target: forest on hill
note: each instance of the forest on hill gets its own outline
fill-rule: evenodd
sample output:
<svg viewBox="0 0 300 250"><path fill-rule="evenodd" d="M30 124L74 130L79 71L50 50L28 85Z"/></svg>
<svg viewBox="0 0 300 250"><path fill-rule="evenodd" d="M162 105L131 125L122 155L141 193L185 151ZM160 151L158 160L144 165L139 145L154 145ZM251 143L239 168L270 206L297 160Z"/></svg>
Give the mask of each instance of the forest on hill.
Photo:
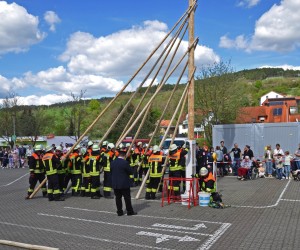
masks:
<svg viewBox="0 0 300 250"><path fill-rule="evenodd" d="M211 137L211 124L227 124L234 123L239 108L245 106L258 106L261 96L271 91L290 96L300 96L300 71L290 70L285 70L278 68L268 68L245 70L233 73L229 66L223 63L210 68L195 77L195 123L206 126L206 136ZM100 99L85 100L83 90L80 95L70 94L72 101L64 103L59 103L48 106L25 106L19 105L17 95L12 93L5 98L0 109L0 133L4 139L14 134L18 136L33 136L53 134L58 136L63 135L75 136L77 139L85 131L111 100L112 98L104 97ZM102 137L128 101L132 93L126 92L121 95L88 133L89 138L96 140ZM147 137L154 131L155 125L161 114L169 97L174 85L166 84L159 93L152 105L139 137ZM108 139L114 141L118 139L135 108L146 89L142 87L117 124L109 134ZM180 84L173 97L169 108L165 115L164 119L170 119L182 94L185 84ZM142 104L147 102L156 90L156 86L152 86ZM138 125L127 135L134 135ZM159 131L156 136L160 136Z"/></svg>

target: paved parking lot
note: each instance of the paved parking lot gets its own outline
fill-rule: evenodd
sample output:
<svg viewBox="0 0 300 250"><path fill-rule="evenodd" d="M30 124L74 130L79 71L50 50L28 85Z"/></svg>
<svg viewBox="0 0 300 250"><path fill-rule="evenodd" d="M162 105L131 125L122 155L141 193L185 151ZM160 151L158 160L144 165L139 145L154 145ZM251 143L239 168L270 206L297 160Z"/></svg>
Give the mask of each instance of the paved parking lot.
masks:
<svg viewBox="0 0 300 250"><path fill-rule="evenodd" d="M69 197L63 202L50 202L38 193L33 200L24 200L28 186L28 169L0 169L1 204L0 225L0 240L5 240L63 249L190 249L298 249L300 245L300 229L299 225L300 219L300 183L293 180L260 179L242 182L233 177L220 178L218 182L218 189L223 195L224 202L233 206L225 209L217 209L196 206L189 209L180 203L166 204L162 208L160 200L148 201L141 199L132 201L134 208L139 214L135 216L117 216L114 200L107 200L103 198L96 200L84 197ZM10 246L0 245L0 249L21 249ZM134 198L138 189L134 188L132 192Z"/></svg>

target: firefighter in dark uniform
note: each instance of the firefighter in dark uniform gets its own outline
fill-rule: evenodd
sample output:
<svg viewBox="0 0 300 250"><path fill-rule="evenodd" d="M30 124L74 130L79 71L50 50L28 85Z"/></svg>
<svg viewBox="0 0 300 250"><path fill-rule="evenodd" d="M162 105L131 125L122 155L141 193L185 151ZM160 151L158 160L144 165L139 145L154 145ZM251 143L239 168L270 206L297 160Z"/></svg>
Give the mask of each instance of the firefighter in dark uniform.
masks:
<svg viewBox="0 0 300 250"><path fill-rule="evenodd" d="M28 199L33 192L37 183L38 180L40 184L45 178L45 171L44 166L42 160L42 145L36 145L34 149L34 153L30 156L28 158L28 163L30 172L29 183L30 185L28 191L28 195L24 198ZM41 189L43 194L43 197L47 197L47 193L46 182L42 187Z"/></svg>
<svg viewBox="0 0 300 250"><path fill-rule="evenodd" d="M104 173L103 192L104 199L105 198L113 198L111 195L112 188L111 183L111 172L110 167L111 163L115 158L115 146L113 143L109 143L107 146L106 152L105 153L101 153L101 166L103 167Z"/></svg>
<svg viewBox="0 0 300 250"><path fill-rule="evenodd" d="M134 174L134 182L136 186L140 185L142 181L142 169L138 167L141 163L142 165L141 158L143 150L142 146L142 142L138 142L132 154L132 158ZM139 172L138 170L139 168Z"/></svg>
<svg viewBox="0 0 300 250"><path fill-rule="evenodd" d="M148 163L150 171L149 175L150 177L149 182L147 185L145 199L155 199L156 197L156 192L158 188L160 181L162 177L162 171L163 157L161 153L160 154L160 150L159 146L155 145L153 148L153 153L149 156L148 161Z"/></svg>
<svg viewBox="0 0 300 250"><path fill-rule="evenodd" d="M82 181L82 171L81 173L82 165L82 158L79 154L80 145L76 145L72 153L69 155L71 172L72 176L72 196L78 196L80 193Z"/></svg>
<svg viewBox="0 0 300 250"><path fill-rule="evenodd" d="M185 159L184 158L187 153L187 151L178 151L177 145L176 144L172 144L169 149L169 177L172 178L181 178L181 173L182 165ZM169 183L169 187L168 187L170 195L176 197L174 198L179 198L180 196L180 180L174 180Z"/></svg>
<svg viewBox="0 0 300 250"><path fill-rule="evenodd" d="M91 183L91 199L100 199L101 195L102 196L100 193L100 159L101 161L100 149L99 145L95 144L92 147L92 151L88 162L90 171Z"/></svg>
<svg viewBox="0 0 300 250"><path fill-rule="evenodd" d="M42 159L45 169L47 177L48 183L48 188L47 190L49 202L54 200L57 201L64 201L64 197L61 197L61 193L59 187L59 182L58 178L57 169L60 163L60 159L53 153L53 147L51 146L47 146L45 152L45 154Z"/></svg>
<svg viewBox="0 0 300 250"><path fill-rule="evenodd" d="M134 181L134 171L135 163L134 163L132 155L133 151L130 147L131 144L130 143L126 143L125 147L125 151L127 152L126 154L127 156L125 160L127 160L129 163L131 168L132 166L133 170L133 171L131 175L129 176L131 181L131 185L132 187L136 186L136 185Z"/></svg>
<svg viewBox="0 0 300 250"><path fill-rule="evenodd" d="M81 191L80 196L82 197L87 196L85 197L90 197L91 181L90 172L90 168L88 162L92 151L91 147L87 150L84 148L81 149L82 159L83 164L82 165L82 180Z"/></svg>
<svg viewBox="0 0 300 250"><path fill-rule="evenodd" d="M181 178L186 178L186 157L184 156L183 157L182 156L180 160L181 174ZM179 151L181 155L184 155L188 154L188 148L186 148L186 144L184 144L178 148L178 152ZM185 192L186 188L186 181L182 180L184 181L180 181L182 182L182 188L183 190L181 191Z"/></svg>
<svg viewBox="0 0 300 250"><path fill-rule="evenodd" d="M199 183L200 191L211 193L215 192L216 190L215 182L215 178L212 172L207 169L206 167L202 167L200 170L200 174Z"/></svg>
<svg viewBox="0 0 300 250"><path fill-rule="evenodd" d="M143 146L143 150L141 158L142 164L142 175L146 176L147 173L149 169L149 163L148 161L149 157L152 153L152 152L148 147L148 144L144 144ZM146 184L150 183L149 182L149 177L148 180L147 179ZM148 150L146 149L148 148Z"/></svg>
<svg viewBox="0 0 300 250"><path fill-rule="evenodd" d="M60 162L57 167L57 171L58 177L59 187L61 194L61 196L64 196L64 186L65 182L66 170L63 164L62 155L62 148L61 146L57 146L55 150L55 154L60 161Z"/></svg>

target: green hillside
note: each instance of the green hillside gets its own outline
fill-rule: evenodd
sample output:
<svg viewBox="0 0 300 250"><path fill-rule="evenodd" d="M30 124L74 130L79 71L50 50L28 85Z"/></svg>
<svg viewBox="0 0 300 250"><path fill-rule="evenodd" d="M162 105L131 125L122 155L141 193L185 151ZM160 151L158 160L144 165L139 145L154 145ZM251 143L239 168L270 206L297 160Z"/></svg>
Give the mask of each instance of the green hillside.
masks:
<svg viewBox="0 0 300 250"><path fill-rule="evenodd" d="M228 112L232 109L238 110L240 106L255 106L259 105L259 98L270 91L274 91L285 95L300 96L300 71L296 71L279 69L254 69L250 70L245 70L217 77L205 79L198 77L195 83L195 108L200 111L195 113L195 123L203 123L209 112L213 112L218 116L214 122L217 123L230 123L234 122L235 114ZM47 135L51 133L57 135L75 135L79 136L83 133L106 106L112 98L103 98L96 100L82 100L64 103L60 103L49 106L22 106L7 100L2 105L0 111L0 133L4 136L11 136L14 132L14 123L15 127L16 136ZM103 116L95 125L88 134L92 139L100 139L110 126L127 102L132 93L127 92L122 94ZM173 85L167 84L163 88L152 105L150 114L147 118L145 128L140 136L146 136L153 131L155 122L160 116L170 95ZM109 138L117 139L143 94L146 88L142 88L130 106L130 107L117 124L116 128L110 133ZM164 119L170 119L181 96L185 85L180 85L176 91L170 107ZM155 91L156 87L152 87L144 101L142 106L149 100ZM135 133L137 127L136 125L131 134Z"/></svg>

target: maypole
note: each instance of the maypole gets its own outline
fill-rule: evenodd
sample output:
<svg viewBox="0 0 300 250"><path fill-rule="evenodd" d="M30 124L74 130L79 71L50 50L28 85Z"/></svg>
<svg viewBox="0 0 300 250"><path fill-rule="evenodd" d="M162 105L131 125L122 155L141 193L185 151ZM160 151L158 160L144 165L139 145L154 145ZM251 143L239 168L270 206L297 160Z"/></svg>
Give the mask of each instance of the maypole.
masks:
<svg viewBox="0 0 300 250"><path fill-rule="evenodd" d="M196 165L196 142L194 136L194 75L195 71L194 56L195 47L191 46L194 42L194 19L197 0L189 0L189 8L192 8L192 10L189 14L189 27L188 31L189 37L189 45L190 47L188 61L188 79L190 79L188 91L188 138L190 147L188 156L186 160L186 172L185 174L186 178L190 178L195 175ZM186 182L186 194L190 196L190 186L188 182Z"/></svg>
<svg viewBox="0 0 300 250"><path fill-rule="evenodd" d="M189 44L190 48L191 48L189 52L188 75L188 79L191 79L188 91L188 139L190 140L194 140L194 79L193 75L194 69L194 53L195 49L194 46L190 46L194 43L194 22L195 8L190 12L189 21L189 30L188 28L189 36ZM195 0L189 0L189 6L191 9L195 2Z"/></svg>

